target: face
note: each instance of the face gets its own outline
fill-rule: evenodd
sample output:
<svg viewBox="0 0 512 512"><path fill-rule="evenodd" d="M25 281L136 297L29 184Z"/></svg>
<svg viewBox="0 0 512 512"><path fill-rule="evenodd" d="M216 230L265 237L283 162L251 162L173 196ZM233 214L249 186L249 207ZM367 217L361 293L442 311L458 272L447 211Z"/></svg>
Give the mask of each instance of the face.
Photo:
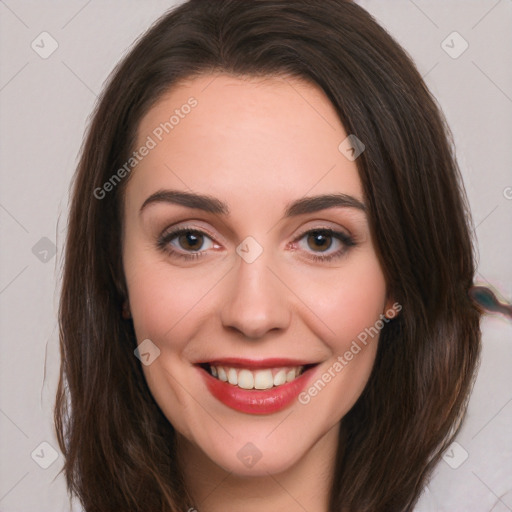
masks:
<svg viewBox="0 0 512 512"><path fill-rule="evenodd" d="M202 76L176 86L147 113L139 125L137 145L139 159L127 183L124 200L123 262L137 342L142 344L144 374L157 403L176 430L211 462L233 473L257 475L284 471L315 450L332 433L363 391L374 362L382 318L393 302L387 298L385 280L372 243L357 166L338 146L348 137L326 95L308 83L289 78L243 79L226 75ZM252 468L247 457L262 457Z"/></svg>

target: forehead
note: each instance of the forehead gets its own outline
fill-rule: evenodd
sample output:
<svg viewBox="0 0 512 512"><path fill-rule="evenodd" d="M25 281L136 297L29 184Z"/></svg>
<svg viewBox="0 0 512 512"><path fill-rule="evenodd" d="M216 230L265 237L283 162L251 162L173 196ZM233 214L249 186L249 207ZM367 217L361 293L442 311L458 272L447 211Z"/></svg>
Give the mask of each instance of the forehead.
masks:
<svg viewBox="0 0 512 512"><path fill-rule="evenodd" d="M140 205L148 195L160 189L171 188L206 193L224 199L231 204L256 211L270 199L280 203L309 194L333 193L337 191L352 195L362 200L362 191L356 165L341 153L338 146L347 136L333 106L320 88L298 79L285 77L243 78L220 74L200 76L174 86L146 113L139 125L136 148L151 144L151 149L135 168L128 185L127 194Z"/></svg>

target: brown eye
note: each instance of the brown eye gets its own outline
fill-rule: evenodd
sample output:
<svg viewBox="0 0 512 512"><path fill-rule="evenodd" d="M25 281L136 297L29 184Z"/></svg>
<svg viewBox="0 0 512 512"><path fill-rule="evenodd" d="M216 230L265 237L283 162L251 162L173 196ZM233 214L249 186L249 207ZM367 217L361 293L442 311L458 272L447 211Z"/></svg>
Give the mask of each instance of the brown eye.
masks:
<svg viewBox="0 0 512 512"><path fill-rule="evenodd" d="M323 229L315 229L305 232L296 239L297 246L304 252L306 256L315 261L322 262L327 262L336 259L342 258L348 251L352 247L356 245L355 240L349 235L340 231L325 228Z"/></svg>
<svg viewBox="0 0 512 512"><path fill-rule="evenodd" d="M332 244L332 236L330 233L323 231L311 231L307 237L307 243L309 248L317 252L320 251L322 252L329 249Z"/></svg>
<svg viewBox="0 0 512 512"><path fill-rule="evenodd" d="M211 237L199 230L193 229L181 228L161 235L157 242L157 247L170 255L180 257L191 257L196 258L204 255L209 249L213 249L215 245Z"/></svg>
<svg viewBox="0 0 512 512"><path fill-rule="evenodd" d="M203 234L197 232L187 231L177 237L180 248L187 250L195 251L201 249L204 242L204 238Z"/></svg>

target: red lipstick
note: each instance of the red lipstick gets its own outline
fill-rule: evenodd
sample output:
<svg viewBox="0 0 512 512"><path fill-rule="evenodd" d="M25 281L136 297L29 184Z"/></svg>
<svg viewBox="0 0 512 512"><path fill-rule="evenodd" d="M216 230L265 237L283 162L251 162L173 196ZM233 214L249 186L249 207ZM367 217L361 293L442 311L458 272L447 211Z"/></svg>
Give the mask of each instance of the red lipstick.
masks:
<svg viewBox="0 0 512 512"><path fill-rule="evenodd" d="M199 372L204 380L208 390L214 397L225 405L235 410L249 414L270 414L284 409L293 402L307 385L314 373L312 370L315 365L304 361L280 358L260 360L250 360L235 358L225 358L211 361L197 366ZM290 382L264 390L252 389L247 390L214 377L208 370L209 365L233 368L260 369L305 366L303 373Z"/></svg>

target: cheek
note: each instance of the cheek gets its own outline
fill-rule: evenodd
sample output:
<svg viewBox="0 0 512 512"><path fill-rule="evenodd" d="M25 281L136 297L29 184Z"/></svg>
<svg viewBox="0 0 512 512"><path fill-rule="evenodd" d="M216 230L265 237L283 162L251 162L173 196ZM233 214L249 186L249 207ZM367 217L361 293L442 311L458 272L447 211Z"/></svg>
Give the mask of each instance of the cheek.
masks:
<svg viewBox="0 0 512 512"><path fill-rule="evenodd" d="M386 283L379 263L374 253L369 251L361 253L348 262L347 266L326 275L320 279L318 272L306 279L306 284L303 288L305 295L305 302L312 305L314 312L328 327L328 334L324 339L336 353L344 352L351 341L367 328L374 325L385 311L386 295Z"/></svg>
<svg viewBox="0 0 512 512"><path fill-rule="evenodd" d="M316 286L310 286L307 299L310 304L315 304L315 312L329 328L323 340L331 352L331 356L324 364L318 378L306 392L301 403L307 404L310 400L311 413L322 416L327 411L337 411L333 416L339 420L352 407L365 387L372 370L378 346L380 331L385 324L381 318L385 308L386 298L386 284L381 267L373 251L364 252L360 251L358 258L353 258L346 266L324 280L316 281ZM323 392L324 387L330 390Z"/></svg>
<svg viewBox="0 0 512 512"><path fill-rule="evenodd" d="M323 364L316 377L299 397L299 403L305 406L309 416L319 418L327 425L332 426L342 418L352 407L360 396L370 376L376 356L380 331L385 324L380 317L384 312L386 297L386 283L380 266L375 256L370 254L368 258L361 258L344 271L339 273L335 279L331 279L312 290L309 298L316 306L316 312L329 327L329 334L322 339L329 348L331 355Z"/></svg>
<svg viewBox="0 0 512 512"><path fill-rule="evenodd" d="M149 366L142 365L147 384L153 396L172 425L184 435L191 435L191 427L195 422L194 417L188 414L191 391L195 397L199 394L190 384L189 365L183 358L183 352L189 341L193 339L202 324L201 319L207 316L205 309L206 301L201 301L202 296L214 283L211 275L203 275L191 269L172 268L153 254L149 256L139 251L134 259L126 258L125 273L129 294L131 311L137 342L149 339L156 344L161 353Z"/></svg>
<svg viewBox="0 0 512 512"><path fill-rule="evenodd" d="M164 262L154 258L146 258L142 255L138 255L137 261L132 261L124 267L130 300L130 306L135 330L138 342L146 338L163 341L172 338L174 347L184 336L177 333L192 329L195 325L191 321L204 313L204 304L201 300L207 290L214 286L215 282L214 276L191 268L172 268Z"/></svg>

